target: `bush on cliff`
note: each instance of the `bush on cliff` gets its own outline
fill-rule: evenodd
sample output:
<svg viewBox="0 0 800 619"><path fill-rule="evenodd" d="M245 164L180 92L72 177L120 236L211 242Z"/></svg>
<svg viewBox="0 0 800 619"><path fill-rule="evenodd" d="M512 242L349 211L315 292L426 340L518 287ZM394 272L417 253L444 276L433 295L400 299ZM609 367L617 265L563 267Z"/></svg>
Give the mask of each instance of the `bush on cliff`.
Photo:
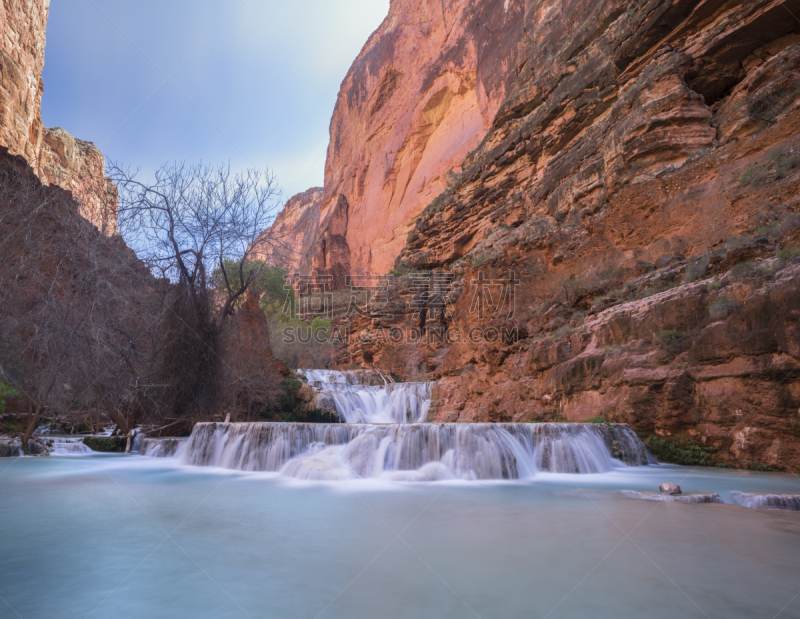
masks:
<svg viewBox="0 0 800 619"><path fill-rule="evenodd" d="M739 307L737 303L728 297L723 295L713 302L709 307L709 315L714 320L723 320L738 310Z"/></svg>
<svg viewBox="0 0 800 619"><path fill-rule="evenodd" d="M671 329L673 330L662 330L658 337L658 341L662 348L672 355L676 355L680 353L684 344L689 337L677 330Z"/></svg>

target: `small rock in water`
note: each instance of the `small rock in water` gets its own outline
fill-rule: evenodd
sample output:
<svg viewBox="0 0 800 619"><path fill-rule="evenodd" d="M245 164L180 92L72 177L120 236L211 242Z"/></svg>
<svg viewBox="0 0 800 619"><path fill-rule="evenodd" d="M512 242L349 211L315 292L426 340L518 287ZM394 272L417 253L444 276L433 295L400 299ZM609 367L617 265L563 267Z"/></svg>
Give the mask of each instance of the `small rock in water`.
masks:
<svg viewBox="0 0 800 619"><path fill-rule="evenodd" d="M674 483L662 483L659 488L662 494L671 495L679 495L683 493L679 485Z"/></svg>
<svg viewBox="0 0 800 619"><path fill-rule="evenodd" d="M32 455L40 456L43 455L49 455L48 449L45 444L31 438L28 442L28 452Z"/></svg>

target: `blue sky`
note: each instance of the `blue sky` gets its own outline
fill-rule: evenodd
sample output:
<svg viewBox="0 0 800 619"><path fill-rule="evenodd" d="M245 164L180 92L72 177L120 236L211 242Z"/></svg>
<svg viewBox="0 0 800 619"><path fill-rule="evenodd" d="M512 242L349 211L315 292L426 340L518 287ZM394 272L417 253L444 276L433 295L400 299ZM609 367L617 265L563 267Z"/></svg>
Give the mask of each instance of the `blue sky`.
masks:
<svg viewBox="0 0 800 619"><path fill-rule="evenodd" d="M79 138L95 143L109 159L148 171L169 160L212 163L231 162L234 168L269 167L276 173L286 198L312 186L322 185L329 124L341 82L366 40L387 15L390 0L99 0L54 0L50 6L44 75L43 119L46 126L61 126Z"/></svg>

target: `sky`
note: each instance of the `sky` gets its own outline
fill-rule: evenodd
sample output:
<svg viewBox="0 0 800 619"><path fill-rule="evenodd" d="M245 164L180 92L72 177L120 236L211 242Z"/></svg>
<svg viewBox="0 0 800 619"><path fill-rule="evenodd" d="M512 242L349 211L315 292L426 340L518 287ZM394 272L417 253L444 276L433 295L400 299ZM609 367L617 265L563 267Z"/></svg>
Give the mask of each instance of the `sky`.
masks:
<svg viewBox="0 0 800 619"><path fill-rule="evenodd" d="M367 39L388 14L389 0L128 0L54 0L51 4L47 33L42 110L45 127L62 127L80 139L92 142L111 160L147 173L168 161L215 164L230 162L234 169L269 167L276 175L285 198L323 183L330 122L341 82Z"/></svg>

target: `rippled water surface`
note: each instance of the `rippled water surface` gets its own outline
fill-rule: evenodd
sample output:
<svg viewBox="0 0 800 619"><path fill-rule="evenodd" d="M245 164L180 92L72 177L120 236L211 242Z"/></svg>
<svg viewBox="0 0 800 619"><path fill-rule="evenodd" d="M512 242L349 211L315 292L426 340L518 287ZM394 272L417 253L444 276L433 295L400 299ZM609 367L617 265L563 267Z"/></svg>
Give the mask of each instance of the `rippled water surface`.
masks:
<svg viewBox="0 0 800 619"><path fill-rule="evenodd" d="M227 618L468 618L772 617L800 618L800 513L750 510L732 505L685 505L620 498L618 490L655 490L664 481L680 482L685 491L717 492L727 501L732 491L800 493L796 476L665 467L620 469L600 475L541 475L523 482L460 482L417 484L357 480L311 484L270 475L185 467L168 460L125 456L9 459L0 462L0 597L0 618Z"/></svg>

